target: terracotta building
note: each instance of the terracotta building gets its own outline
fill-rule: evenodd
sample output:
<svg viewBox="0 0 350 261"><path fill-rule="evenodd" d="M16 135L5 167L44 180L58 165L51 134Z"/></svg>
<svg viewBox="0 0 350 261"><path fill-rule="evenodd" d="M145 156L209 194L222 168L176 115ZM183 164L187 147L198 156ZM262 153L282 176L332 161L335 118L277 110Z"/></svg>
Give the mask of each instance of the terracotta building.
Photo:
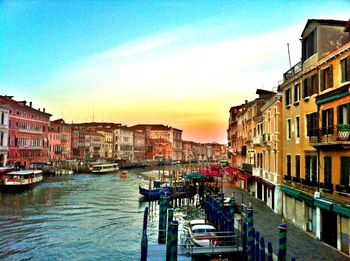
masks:
<svg viewBox="0 0 350 261"><path fill-rule="evenodd" d="M47 163L49 160L49 141L48 139L49 125L51 114L45 112L45 110L35 109L32 106L32 102L27 103L26 101L17 101L13 99L13 96L0 96L0 101L9 108L9 147L8 164L13 165L15 164L24 168L28 168L32 162L43 162Z"/></svg>
<svg viewBox="0 0 350 261"><path fill-rule="evenodd" d="M71 152L71 138L72 130L71 125L66 123L63 119L56 119L58 120L50 121L49 136L50 150L50 161L65 160L70 159L72 155Z"/></svg>

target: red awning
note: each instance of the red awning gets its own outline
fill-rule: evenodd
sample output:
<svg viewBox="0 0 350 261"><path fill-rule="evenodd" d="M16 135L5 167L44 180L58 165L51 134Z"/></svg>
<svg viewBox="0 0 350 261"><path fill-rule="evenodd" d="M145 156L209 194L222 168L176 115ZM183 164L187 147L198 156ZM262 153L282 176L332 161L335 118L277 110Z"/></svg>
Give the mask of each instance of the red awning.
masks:
<svg viewBox="0 0 350 261"><path fill-rule="evenodd" d="M234 168L229 167L225 167L227 168L224 168L225 173L229 175L235 175L239 174L240 171Z"/></svg>
<svg viewBox="0 0 350 261"><path fill-rule="evenodd" d="M253 177L253 175L249 173L241 173L239 176L240 178L244 180L248 180Z"/></svg>
<svg viewBox="0 0 350 261"><path fill-rule="evenodd" d="M202 169L198 171L198 172L203 174L208 177L221 177L221 173L219 171L213 170Z"/></svg>

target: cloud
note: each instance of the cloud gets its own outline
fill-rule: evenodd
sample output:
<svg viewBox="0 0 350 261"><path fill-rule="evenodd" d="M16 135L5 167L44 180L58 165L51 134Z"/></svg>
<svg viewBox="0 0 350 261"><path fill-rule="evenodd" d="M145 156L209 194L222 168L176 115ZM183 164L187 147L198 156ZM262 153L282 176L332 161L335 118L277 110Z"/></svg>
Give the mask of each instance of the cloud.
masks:
<svg viewBox="0 0 350 261"><path fill-rule="evenodd" d="M287 41L291 43L293 57L293 62L297 63L300 46L295 44L302 27L298 25L293 27L244 38L234 38L223 40L211 40L200 39L201 29L186 28L182 30L151 36L126 45L93 55L65 68L59 72L48 82L39 87L44 90L50 90L51 96L50 104L54 109L53 113L63 111L68 120L80 121L91 117L93 109L95 110L95 120L111 120L127 124L147 121L150 119L179 127L214 118L221 122L226 122L229 107L240 103L250 97L254 98L256 88L272 89L282 77L282 73L288 70ZM194 30L199 38L193 34Z"/></svg>

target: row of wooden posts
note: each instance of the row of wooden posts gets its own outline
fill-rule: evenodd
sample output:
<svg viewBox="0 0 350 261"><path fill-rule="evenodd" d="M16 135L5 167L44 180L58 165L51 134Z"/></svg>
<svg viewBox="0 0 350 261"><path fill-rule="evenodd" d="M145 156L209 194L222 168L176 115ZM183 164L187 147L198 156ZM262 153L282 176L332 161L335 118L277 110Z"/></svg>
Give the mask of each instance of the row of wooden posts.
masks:
<svg viewBox="0 0 350 261"><path fill-rule="evenodd" d="M177 261L178 243L178 221L174 219L174 211L170 203L173 199L170 197L165 197L164 193L161 192L159 202L159 217L158 240L159 244L166 244L166 261ZM144 211L143 230L141 244L141 261L147 261L148 245L147 230L148 210L147 206Z"/></svg>
<svg viewBox="0 0 350 261"><path fill-rule="evenodd" d="M253 209L250 203L246 208L245 213L242 213L242 217L246 214L246 219L242 224L242 236L241 240L242 248L242 260L245 261L266 261L264 260L273 261L273 250L271 242L268 241L267 252L265 246L265 241L258 231L255 230L253 223ZM174 211L170 203L172 199L171 197L165 197L163 193L161 193L159 201L159 223L158 244L166 244L166 261L173 261L177 260L178 244L178 221L174 220ZM225 209L223 204L224 200L224 193L219 193L216 199L210 196L206 196L205 200L205 211L207 219L209 222L215 225L219 232L224 232L223 231L232 233L233 239L235 230L234 223L235 203L231 200L229 207L229 211ZM278 261L287 261L287 227L283 220L279 227L279 242ZM147 261L147 256L148 243L147 232L148 207L146 207L144 212L143 229L141 244L141 261ZM295 261L295 258L291 258L290 261Z"/></svg>

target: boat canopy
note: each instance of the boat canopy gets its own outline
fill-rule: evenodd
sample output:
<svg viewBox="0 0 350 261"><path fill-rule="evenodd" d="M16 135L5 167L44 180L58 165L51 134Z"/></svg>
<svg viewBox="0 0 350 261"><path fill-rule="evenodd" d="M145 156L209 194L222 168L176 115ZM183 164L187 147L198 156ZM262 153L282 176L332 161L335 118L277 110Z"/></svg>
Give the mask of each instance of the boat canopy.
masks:
<svg viewBox="0 0 350 261"><path fill-rule="evenodd" d="M202 180L200 179L205 179L205 174L197 172L193 172L189 173L186 173L184 177L186 179L197 179Z"/></svg>
<svg viewBox="0 0 350 261"><path fill-rule="evenodd" d="M13 171L6 174L9 175L14 175L23 176L33 174L39 174L43 172L40 170L21 170L19 171Z"/></svg>

